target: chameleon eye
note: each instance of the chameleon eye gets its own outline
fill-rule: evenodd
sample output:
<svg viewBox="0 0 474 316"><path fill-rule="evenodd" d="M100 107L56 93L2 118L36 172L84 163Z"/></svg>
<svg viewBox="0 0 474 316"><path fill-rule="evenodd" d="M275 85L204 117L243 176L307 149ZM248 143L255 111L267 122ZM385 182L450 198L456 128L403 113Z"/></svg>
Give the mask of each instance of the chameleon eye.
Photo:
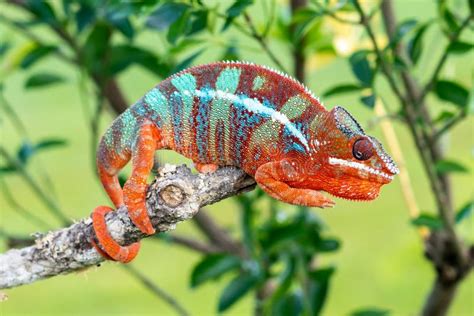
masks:
<svg viewBox="0 0 474 316"><path fill-rule="evenodd" d="M373 149L372 143L366 138L363 138L359 139L354 142L352 152L354 157L358 160L366 160L372 157L374 152Z"/></svg>

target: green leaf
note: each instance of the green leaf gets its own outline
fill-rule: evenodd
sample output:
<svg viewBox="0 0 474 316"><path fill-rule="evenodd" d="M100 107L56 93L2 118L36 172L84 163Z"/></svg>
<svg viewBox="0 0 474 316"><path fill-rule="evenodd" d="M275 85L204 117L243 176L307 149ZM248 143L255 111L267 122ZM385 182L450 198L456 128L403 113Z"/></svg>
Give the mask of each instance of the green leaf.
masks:
<svg viewBox="0 0 474 316"><path fill-rule="evenodd" d="M62 139L47 139L39 142L35 144L28 142L23 142L17 152L17 158L21 164L26 164L29 159L35 154L42 150L49 149L52 147L58 147L63 146L67 144L66 140Z"/></svg>
<svg viewBox="0 0 474 316"><path fill-rule="evenodd" d="M257 285L259 280L258 277L251 274L240 274L235 278L226 286L221 295L219 299L218 309L219 313L225 311L241 298L254 287Z"/></svg>
<svg viewBox="0 0 474 316"><path fill-rule="evenodd" d="M443 111L435 118L434 122L437 123L444 122L451 119L455 116L455 113L450 111Z"/></svg>
<svg viewBox="0 0 474 316"><path fill-rule="evenodd" d="M292 21L294 37L297 40L301 39L310 29L312 25L316 22L318 17L320 17L320 12L308 7L304 7L299 9L293 14Z"/></svg>
<svg viewBox="0 0 474 316"><path fill-rule="evenodd" d="M92 7L88 4L84 2L81 2L80 5L79 9L75 14L75 18L76 26L78 33L81 33L85 28L93 23L96 19L96 13L93 7Z"/></svg>
<svg viewBox="0 0 474 316"><path fill-rule="evenodd" d="M298 293L289 293L283 296L282 296L280 300L276 301L273 307L271 315L274 316L289 316L287 315L295 316L302 315L304 305L304 301L302 295Z"/></svg>
<svg viewBox="0 0 474 316"><path fill-rule="evenodd" d="M67 143L68 142L64 139L49 139L41 141L35 145L35 149L38 150L48 149L52 147L58 147L65 146Z"/></svg>
<svg viewBox="0 0 474 316"><path fill-rule="evenodd" d="M192 272L191 279L191 287L195 287L205 282L210 280L215 279L226 273L239 267L240 265L240 259L234 256L229 255L225 254L212 254L207 256L195 266Z"/></svg>
<svg viewBox="0 0 474 316"><path fill-rule="evenodd" d="M359 91L364 88L363 86L356 84L340 84L342 85L335 86L325 91L322 95L323 97L327 97L340 94L349 93Z"/></svg>
<svg viewBox="0 0 474 316"><path fill-rule="evenodd" d="M410 19L402 22L398 25L394 36L389 45L392 47L396 46L405 35L413 30L416 26L418 22L414 19Z"/></svg>
<svg viewBox="0 0 474 316"><path fill-rule="evenodd" d="M452 42L449 46L448 50L450 53L457 54L462 54L468 52L474 48L474 44L466 42L461 41L457 40L459 41Z"/></svg>
<svg viewBox="0 0 474 316"><path fill-rule="evenodd" d="M452 81L443 80L439 80L435 85L434 90L437 96L441 99L452 103L462 108L466 107L468 103L469 94L468 90L457 83Z"/></svg>
<svg viewBox="0 0 474 316"><path fill-rule="evenodd" d="M33 15L35 15L38 19L47 24L53 25L57 25L58 23L53 9L50 4L46 1L32 0L27 0L26 2L25 0L25 5Z"/></svg>
<svg viewBox="0 0 474 316"><path fill-rule="evenodd" d="M315 246L318 252L331 252L335 251L339 249L341 244L339 240L334 238L324 238L326 239L321 239L317 242Z"/></svg>
<svg viewBox="0 0 474 316"><path fill-rule="evenodd" d="M360 98L361 102L367 106L368 107L372 109L374 108L376 99L375 93L374 95L373 93L367 96L363 96Z"/></svg>
<svg viewBox="0 0 474 316"><path fill-rule="evenodd" d="M26 82L25 84L25 88L36 88L48 86L50 85L59 83L64 81L66 80L62 77L58 75L50 73L41 73L39 74L35 74L29 77Z"/></svg>
<svg viewBox="0 0 474 316"><path fill-rule="evenodd" d="M417 226L417 227L422 226L427 227L434 230L438 230L442 228L444 226L442 220L437 217L430 214L422 213L424 214L420 214L417 218L411 220L412 225Z"/></svg>
<svg viewBox="0 0 474 316"><path fill-rule="evenodd" d="M28 68L49 54L57 49L56 46L38 46L29 52L23 59L20 64L21 68L26 69Z"/></svg>
<svg viewBox="0 0 474 316"><path fill-rule="evenodd" d="M448 28L451 33L455 33L459 28L459 25L454 14L446 7L448 6L444 6L443 15L443 19L446 24Z"/></svg>
<svg viewBox="0 0 474 316"><path fill-rule="evenodd" d="M112 33L109 25L103 22L97 23L89 34L84 45L84 50L86 62L87 65L92 72L102 72L105 66L103 60L109 47L109 43Z"/></svg>
<svg viewBox="0 0 474 316"><path fill-rule="evenodd" d="M365 308L357 310L351 313L350 316L388 316L390 315L390 311L386 309L384 309L373 307L369 307L371 308Z"/></svg>
<svg viewBox="0 0 474 316"><path fill-rule="evenodd" d="M133 64L137 64L159 76L163 78L167 77L171 71L170 66L160 61L158 57L154 53L139 47L126 44L114 46L111 49L108 71L108 75L116 75L124 70Z"/></svg>
<svg viewBox="0 0 474 316"><path fill-rule="evenodd" d="M154 28L160 31L167 29L179 18L183 16L183 15L190 7L188 4L182 3L166 2L150 14L146 22L146 26L151 27L149 28Z"/></svg>
<svg viewBox="0 0 474 316"><path fill-rule="evenodd" d="M461 208L456 214L455 217L455 222L458 223L459 223L468 218L473 212L474 207L474 203L473 201L469 201L467 204L462 207Z"/></svg>
<svg viewBox="0 0 474 316"><path fill-rule="evenodd" d="M311 305L311 315L319 315L326 301L327 296L329 288L329 282L335 270L333 267L329 267L310 272L309 277L308 291L309 301Z"/></svg>
<svg viewBox="0 0 474 316"><path fill-rule="evenodd" d="M428 27L431 23L432 22L428 22L419 27L419 29L415 32L414 36L410 39L407 45L407 52L410 59L413 64L416 64L421 54L423 46L423 36Z"/></svg>
<svg viewBox="0 0 474 316"><path fill-rule="evenodd" d="M435 166L437 172L442 174L443 173L450 173L454 172L463 173L468 172L467 168L461 164L455 161L443 159L438 161Z"/></svg>
<svg viewBox="0 0 474 316"><path fill-rule="evenodd" d="M189 21L189 16L188 12L186 12L172 24L168 30L167 36L167 40L172 44L175 44L178 38L186 33L190 20Z"/></svg>
<svg viewBox="0 0 474 316"><path fill-rule="evenodd" d="M368 51L356 51L349 59L353 73L359 80L362 84L366 86L371 86L373 79L373 73L367 58Z"/></svg>
<svg viewBox="0 0 474 316"><path fill-rule="evenodd" d="M230 25L234 19L244 12L247 7L253 4L253 0L236 0L231 7L228 8L226 12L227 17L223 27L222 31L226 30Z"/></svg>
<svg viewBox="0 0 474 316"><path fill-rule="evenodd" d="M0 57L2 56L10 49L11 45L9 42L2 42L0 45Z"/></svg>
<svg viewBox="0 0 474 316"><path fill-rule="evenodd" d="M191 16L190 27L189 32L188 30L187 35L191 35L199 32L203 30L207 27L208 17L208 10L200 10L192 12Z"/></svg>

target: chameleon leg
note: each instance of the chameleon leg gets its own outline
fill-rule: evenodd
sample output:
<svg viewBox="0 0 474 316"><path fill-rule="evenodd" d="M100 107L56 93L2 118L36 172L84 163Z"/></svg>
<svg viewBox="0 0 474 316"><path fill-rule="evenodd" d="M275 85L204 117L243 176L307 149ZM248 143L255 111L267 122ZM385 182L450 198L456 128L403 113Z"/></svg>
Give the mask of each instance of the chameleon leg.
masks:
<svg viewBox="0 0 474 316"><path fill-rule="evenodd" d="M132 149L132 174L125 184L123 189L125 206L127 206L131 220L142 232L149 235L155 233L155 229L153 228L147 212L146 201L147 179L153 166L154 158L154 153L157 148L163 147L161 134L157 127L152 123L145 123L140 129L137 140Z"/></svg>
<svg viewBox="0 0 474 316"><path fill-rule="evenodd" d="M128 263L135 258L140 248L140 244L137 242L125 247L120 245L112 238L107 230L105 215L113 210L112 208L104 206L97 206L94 210L91 216L92 218L94 231L99 242L103 249L96 244L92 238L91 243L102 256L106 258L124 263Z"/></svg>
<svg viewBox="0 0 474 316"><path fill-rule="evenodd" d="M255 180L266 193L275 198L290 204L324 208L333 206L334 202L325 196L320 192L315 190L294 188L290 187L285 181L294 181L296 175L294 170L289 162L282 160L283 161L270 162L263 165L258 168L255 174Z"/></svg>
<svg viewBox="0 0 474 316"><path fill-rule="evenodd" d="M218 165L214 164L206 164L196 163L195 161L194 165L197 171L201 173L212 173L216 171L219 167Z"/></svg>

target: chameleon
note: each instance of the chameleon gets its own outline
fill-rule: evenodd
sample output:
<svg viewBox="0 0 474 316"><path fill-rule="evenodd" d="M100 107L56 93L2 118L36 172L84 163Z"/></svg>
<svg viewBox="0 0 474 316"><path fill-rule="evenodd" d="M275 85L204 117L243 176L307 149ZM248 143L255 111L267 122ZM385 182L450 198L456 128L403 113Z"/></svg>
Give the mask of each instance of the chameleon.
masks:
<svg viewBox="0 0 474 316"><path fill-rule="evenodd" d="M338 197L353 200L373 200L378 196L381 186L390 182L399 171L396 165L377 139L366 134L351 114L339 105L328 111L306 86L280 71L248 62L226 61L191 67L177 73L162 81L113 121L101 139L97 153L97 167L100 180L106 192L116 207L126 205L132 222L145 234L155 233L148 216L145 202L148 177L152 169L155 151L159 149L171 149L192 160L198 172L212 172L221 166L237 166L253 177L258 185L271 197L290 204L324 208L332 207L335 203L322 192ZM122 247L108 233L104 216L113 209L105 206L95 207L91 217L98 244L92 238L91 243L104 258L126 263L134 259L140 248L139 242ZM121 188L117 174L131 160L132 167L131 175Z"/></svg>

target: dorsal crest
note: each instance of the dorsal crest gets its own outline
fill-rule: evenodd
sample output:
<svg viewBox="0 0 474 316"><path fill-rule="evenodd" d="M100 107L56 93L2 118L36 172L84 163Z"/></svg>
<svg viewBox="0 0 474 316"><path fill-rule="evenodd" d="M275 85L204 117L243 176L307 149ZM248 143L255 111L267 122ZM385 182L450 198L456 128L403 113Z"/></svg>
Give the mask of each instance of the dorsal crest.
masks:
<svg viewBox="0 0 474 316"><path fill-rule="evenodd" d="M365 135L364 131L356 120L352 116L352 115L343 108L338 106L337 106L332 110L337 128L342 132L349 138L358 135Z"/></svg>

